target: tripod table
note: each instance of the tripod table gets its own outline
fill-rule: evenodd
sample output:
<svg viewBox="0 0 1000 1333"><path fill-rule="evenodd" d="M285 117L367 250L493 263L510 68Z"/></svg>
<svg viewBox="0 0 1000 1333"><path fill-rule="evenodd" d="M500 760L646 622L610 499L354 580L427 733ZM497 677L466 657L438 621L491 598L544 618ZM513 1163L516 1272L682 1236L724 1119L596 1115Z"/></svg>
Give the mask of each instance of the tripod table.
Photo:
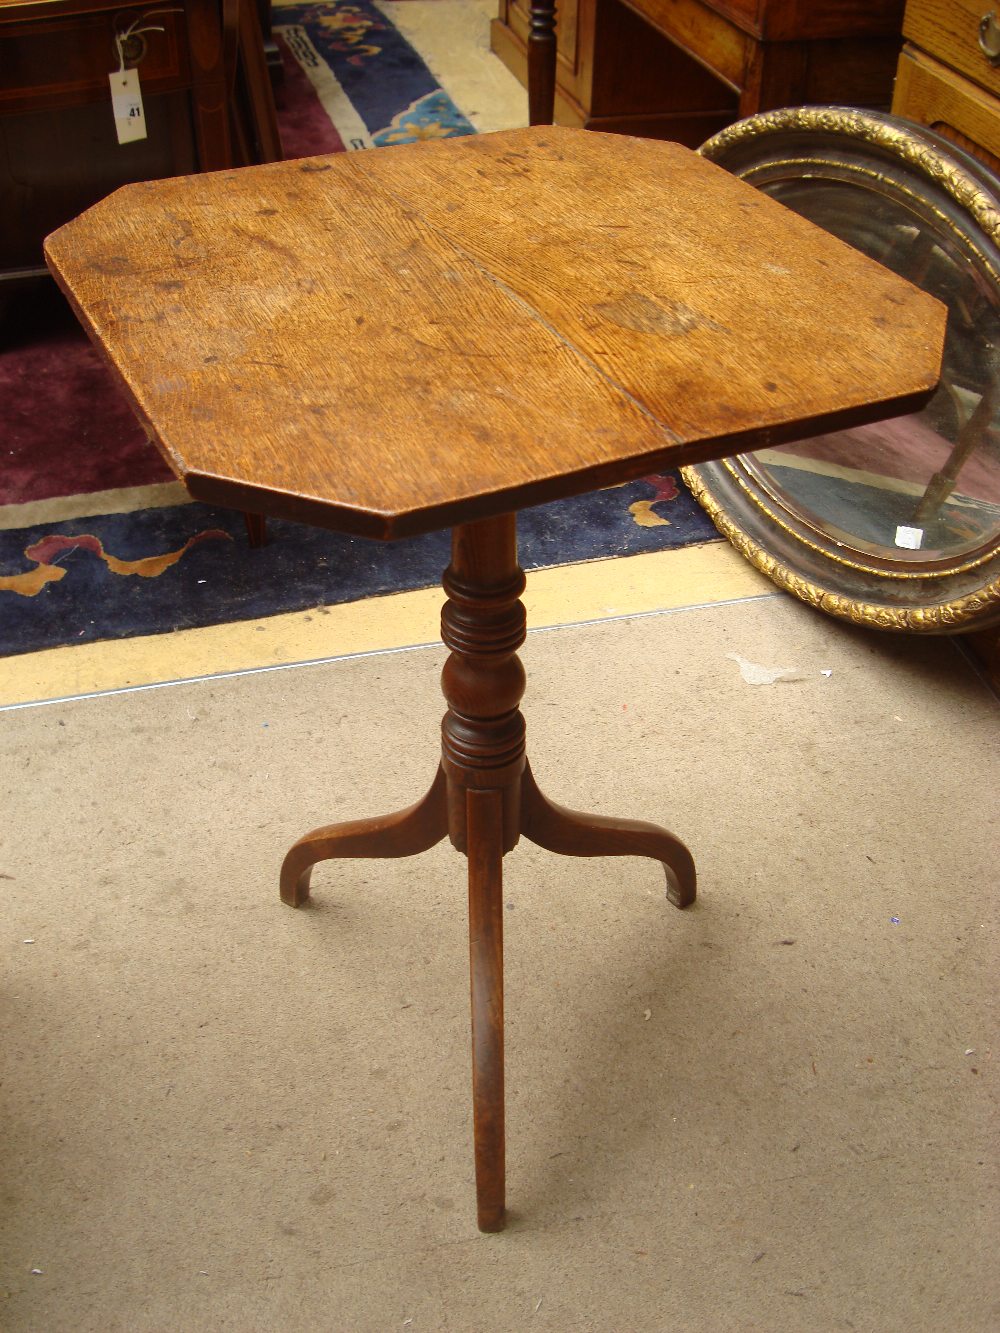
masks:
<svg viewBox="0 0 1000 1333"><path fill-rule="evenodd" d="M290 848L281 871L281 897L295 907L308 896L311 867L325 858L410 856L447 837L468 859L475 1158L479 1226L501 1230L505 1209L501 878L503 858L521 836L570 856L641 855L663 863L671 902L683 908L695 897L695 863L683 842L652 824L572 813L542 796L527 764L521 700L525 678L517 653L526 633L514 516L522 506L918 408L938 379L945 318L937 302L727 173L677 145L545 127L275 164L125 187L48 238L47 262L148 429L194 498L385 540L450 526L453 559L444 573L445 712L440 766L424 799L400 813L315 830Z"/></svg>

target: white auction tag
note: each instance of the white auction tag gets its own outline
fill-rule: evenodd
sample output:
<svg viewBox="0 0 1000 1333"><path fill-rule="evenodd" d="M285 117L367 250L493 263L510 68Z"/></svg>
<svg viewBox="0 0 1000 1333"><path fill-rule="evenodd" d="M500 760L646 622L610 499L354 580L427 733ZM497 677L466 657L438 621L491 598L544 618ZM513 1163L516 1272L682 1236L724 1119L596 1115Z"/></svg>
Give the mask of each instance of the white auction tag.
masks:
<svg viewBox="0 0 1000 1333"><path fill-rule="evenodd" d="M114 119L119 145L147 138L147 132L139 81L138 69L118 71L109 75Z"/></svg>
<svg viewBox="0 0 1000 1333"><path fill-rule="evenodd" d="M899 548L917 550L921 548L924 533L922 529L908 526L897 526L894 544Z"/></svg>

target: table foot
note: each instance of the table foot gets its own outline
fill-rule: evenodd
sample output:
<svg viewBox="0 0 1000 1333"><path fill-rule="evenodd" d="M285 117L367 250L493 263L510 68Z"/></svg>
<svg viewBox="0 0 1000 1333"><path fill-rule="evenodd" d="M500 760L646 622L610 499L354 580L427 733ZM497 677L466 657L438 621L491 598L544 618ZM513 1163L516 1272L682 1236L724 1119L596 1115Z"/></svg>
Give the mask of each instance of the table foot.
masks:
<svg viewBox="0 0 1000 1333"><path fill-rule="evenodd" d="M652 857L662 863L667 879L666 897L678 908L689 907L696 899L696 872L693 858L686 845L665 829L649 823L580 813L562 807L549 800L538 787L527 764L522 779L521 834L540 847L558 854L580 856L633 855Z"/></svg>
<svg viewBox="0 0 1000 1333"><path fill-rule="evenodd" d="M448 831L446 791L447 785L443 768L439 767L431 788L421 800L406 809L386 816L340 823L317 829L303 836L290 848L283 861L280 880L281 900L294 907L302 905L308 898L312 867L322 860L342 858L389 858L410 856L426 851L444 838Z"/></svg>

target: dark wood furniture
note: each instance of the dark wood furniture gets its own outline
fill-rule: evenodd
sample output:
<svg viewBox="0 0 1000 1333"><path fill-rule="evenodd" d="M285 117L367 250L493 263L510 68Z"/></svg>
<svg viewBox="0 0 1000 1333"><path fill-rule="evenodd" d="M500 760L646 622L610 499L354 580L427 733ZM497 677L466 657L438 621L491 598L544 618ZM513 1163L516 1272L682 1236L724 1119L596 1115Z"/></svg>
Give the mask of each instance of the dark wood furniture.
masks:
<svg viewBox="0 0 1000 1333"><path fill-rule="evenodd" d="M402 813L317 829L291 847L281 871L281 898L295 906L307 898L312 867L322 859L412 855L446 837L468 858L475 1150L479 1226L498 1231L505 1221L501 860L522 835L561 854L650 856L664 866L670 901L682 908L695 896L694 861L682 843L658 826L571 813L540 794L527 763L521 701L525 678L517 653L526 633L513 516L517 508L675 466L905 410L925 402L938 376L945 312L936 302L735 178L678 146L545 127L130 186L48 238L47 261L156 440L196 497L382 539L451 526L453 559L444 574L445 712L440 766L426 797Z"/></svg>
<svg viewBox="0 0 1000 1333"><path fill-rule="evenodd" d="M276 159L282 155L256 10L252 0L170 0L162 5L126 0L0 0L0 279L46 272L42 257L42 239L50 231L125 182ZM115 37L133 25L149 29L128 40L125 67L139 70L148 137L120 146L115 135L108 76L119 65Z"/></svg>
<svg viewBox="0 0 1000 1333"><path fill-rule="evenodd" d="M735 119L780 106L828 102L888 109L899 46L904 0L689 0L562 0L558 7L555 118L560 124L673 139L694 147ZM526 78L526 52L531 25L530 0L501 0L491 35L493 49L520 78Z"/></svg>
<svg viewBox="0 0 1000 1333"><path fill-rule="evenodd" d="M272 87L276 89L281 85L284 79L284 68L281 54L273 35L273 20L271 0L257 0L257 11L263 42L265 60Z"/></svg>

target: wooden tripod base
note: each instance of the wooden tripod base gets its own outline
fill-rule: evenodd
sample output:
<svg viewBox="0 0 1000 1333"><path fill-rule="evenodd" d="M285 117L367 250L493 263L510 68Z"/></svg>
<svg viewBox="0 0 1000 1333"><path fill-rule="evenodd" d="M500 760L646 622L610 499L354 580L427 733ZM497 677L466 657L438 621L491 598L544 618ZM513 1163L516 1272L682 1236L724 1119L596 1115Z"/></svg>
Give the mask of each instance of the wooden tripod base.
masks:
<svg viewBox="0 0 1000 1333"><path fill-rule="evenodd" d="M428 793L416 804L388 816L331 825L306 834L288 851L281 870L281 899L296 907L308 899L312 867L323 859L401 857L424 852L447 836L468 861L474 1129L478 1223L481 1231L501 1231L505 1216L502 891L502 861L522 836L549 851L574 856L635 855L658 859L666 872L668 900L683 909L696 899L696 873L691 853L674 835L652 824L573 812L549 801L538 788L525 757L523 718L518 707L525 679L516 650L524 640L523 575L517 563L514 515L459 526L453 533L452 561L442 580L447 597L442 616L442 635L451 652L441 679L448 707L442 726L442 761Z"/></svg>

